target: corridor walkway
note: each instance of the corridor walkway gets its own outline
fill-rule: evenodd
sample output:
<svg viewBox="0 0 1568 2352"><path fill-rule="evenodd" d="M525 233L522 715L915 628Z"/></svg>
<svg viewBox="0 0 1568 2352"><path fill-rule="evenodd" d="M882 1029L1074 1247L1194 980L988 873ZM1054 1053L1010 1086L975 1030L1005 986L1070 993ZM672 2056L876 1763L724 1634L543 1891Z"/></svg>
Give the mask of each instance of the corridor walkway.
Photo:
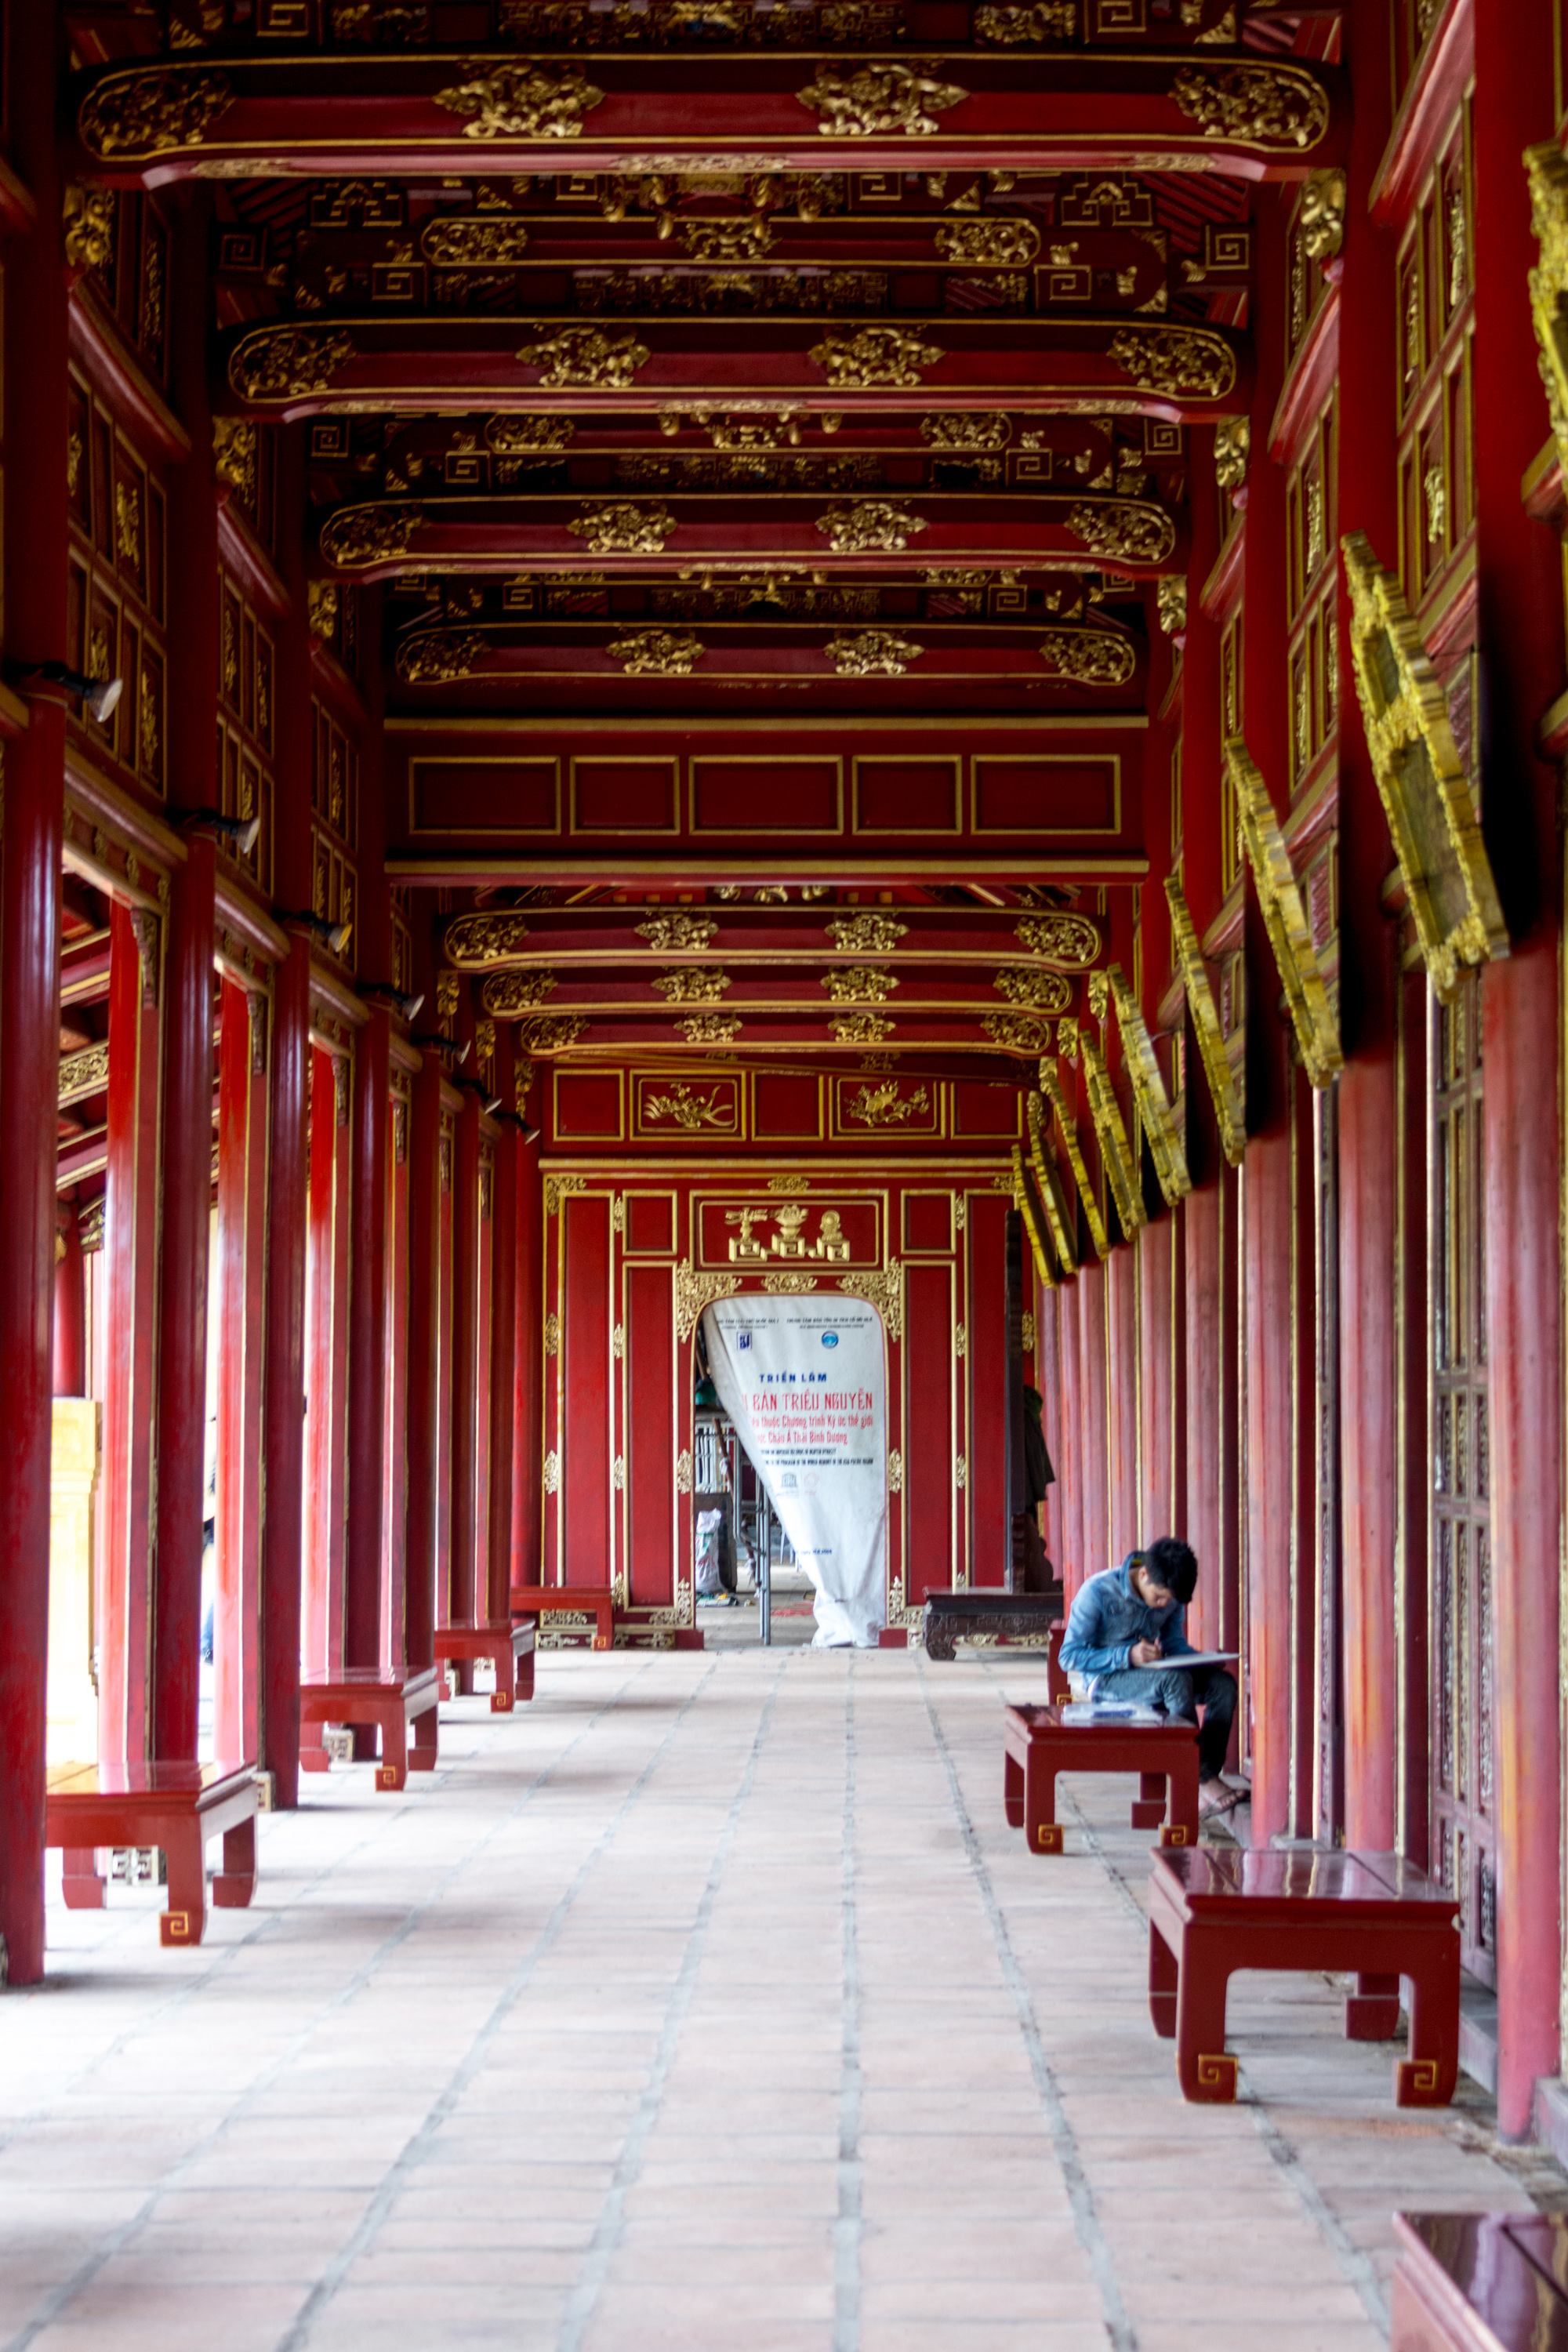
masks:
<svg viewBox="0 0 1568 2352"><path fill-rule="evenodd" d="M121 1891L103 1915L51 1910L48 1981L0 2000L0 2352L402 2352L446 2346L740 2352L1360 2352L1383 2341L1392 2206L1520 2206L1568 2184L1542 2161L1499 2160L1474 2087L1447 2116L1399 2116L1389 2104L1389 2053L1341 2041L1337 1996L1321 1979L1241 1979L1231 2003L1245 2100L1231 2112L1184 2108L1143 2006L1144 1955L1123 1783L1084 1781L1065 1860L1032 1861L1000 1814L999 1692L1029 1688L1029 1672L882 1654L542 1654L537 1703L508 1720L472 1699L445 1712L440 1773L398 1800L375 1796L366 1765L314 1784L300 1814L265 1819L256 1908L215 1915L200 1952L160 1951L148 1893Z"/></svg>

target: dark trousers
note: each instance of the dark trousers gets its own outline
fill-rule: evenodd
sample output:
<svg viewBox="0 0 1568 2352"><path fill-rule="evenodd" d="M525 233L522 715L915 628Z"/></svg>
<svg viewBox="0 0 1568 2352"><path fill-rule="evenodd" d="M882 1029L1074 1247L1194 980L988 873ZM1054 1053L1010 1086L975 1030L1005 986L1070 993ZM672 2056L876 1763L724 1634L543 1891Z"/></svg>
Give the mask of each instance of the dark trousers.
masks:
<svg viewBox="0 0 1568 2352"><path fill-rule="evenodd" d="M1219 1776L1226 1755L1238 1696L1236 1678L1222 1666L1184 1672L1175 1666L1126 1668L1097 1677L1094 1696L1142 1704L1174 1717L1195 1721L1198 1706L1205 1710L1199 1736L1200 1778L1205 1781Z"/></svg>

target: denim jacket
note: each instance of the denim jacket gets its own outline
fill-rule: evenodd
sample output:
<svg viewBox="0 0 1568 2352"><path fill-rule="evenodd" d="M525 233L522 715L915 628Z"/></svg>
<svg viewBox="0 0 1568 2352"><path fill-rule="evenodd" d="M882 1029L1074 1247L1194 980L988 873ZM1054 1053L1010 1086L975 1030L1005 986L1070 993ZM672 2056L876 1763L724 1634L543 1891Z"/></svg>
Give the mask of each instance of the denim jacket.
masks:
<svg viewBox="0 0 1568 2352"><path fill-rule="evenodd" d="M1103 1571L1084 1582L1072 1605L1060 1653L1061 1666L1089 1680L1129 1667L1131 1649L1139 1642L1158 1641L1166 1658L1193 1652L1184 1631L1184 1606L1173 1601L1163 1610L1150 1609L1133 1585L1132 1570L1142 1555L1131 1552L1119 1569Z"/></svg>

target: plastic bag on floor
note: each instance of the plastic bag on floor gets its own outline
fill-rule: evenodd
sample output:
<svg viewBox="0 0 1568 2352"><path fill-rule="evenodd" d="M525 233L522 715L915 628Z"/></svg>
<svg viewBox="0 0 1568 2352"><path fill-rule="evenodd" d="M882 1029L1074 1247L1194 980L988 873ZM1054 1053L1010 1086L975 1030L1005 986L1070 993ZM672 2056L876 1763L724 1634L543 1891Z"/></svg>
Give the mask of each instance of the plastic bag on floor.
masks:
<svg viewBox="0 0 1568 2352"><path fill-rule="evenodd" d="M699 1598L719 1594L722 1591L721 1562L721 1533L724 1515L720 1509L700 1511L697 1517L696 1534L695 1589Z"/></svg>

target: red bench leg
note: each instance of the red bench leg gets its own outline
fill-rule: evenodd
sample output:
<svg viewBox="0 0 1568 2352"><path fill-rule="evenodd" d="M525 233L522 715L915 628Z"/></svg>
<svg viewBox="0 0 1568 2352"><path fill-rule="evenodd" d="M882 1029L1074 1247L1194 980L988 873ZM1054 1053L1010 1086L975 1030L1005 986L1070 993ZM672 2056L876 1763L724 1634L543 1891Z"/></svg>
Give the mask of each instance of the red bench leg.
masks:
<svg viewBox="0 0 1568 2352"><path fill-rule="evenodd" d="M325 1748L323 1736L324 1726L319 1721L305 1721L300 1724L299 1766L304 1771L324 1773L330 1769L330 1759Z"/></svg>
<svg viewBox="0 0 1568 2352"><path fill-rule="evenodd" d="M384 1791L399 1791L405 1786L407 1769L406 1725L400 1696L393 1705L378 1709L381 1736L381 1759L376 1768L376 1787Z"/></svg>
<svg viewBox="0 0 1568 2352"><path fill-rule="evenodd" d="M509 1635L499 1642L494 1651L495 1685L490 1700L490 1712L495 1713L509 1713L513 1711L515 1701L515 1664Z"/></svg>
<svg viewBox="0 0 1568 2352"><path fill-rule="evenodd" d="M254 1892L256 1874L256 1821L252 1816L224 1833L224 1868L213 1880L213 1898L218 1907L248 1907Z"/></svg>
<svg viewBox="0 0 1568 2352"><path fill-rule="evenodd" d="M1198 1843L1198 1765L1195 1741L1190 1761L1184 1755L1168 1776L1169 1796L1169 1819L1161 1831L1159 1842L1162 1847L1191 1847Z"/></svg>
<svg viewBox="0 0 1568 2352"><path fill-rule="evenodd" d="M1026 1773L1025 1806L1026 1843L1030 1851L1043 1854L1060 1854L1063 1851L1063 1831L1055 1819L1056 1763L1048 1761L1040 1742L1030 1745Z"/></svg>
<svg viewBox="0 0 1568 2352"><path fill-rule="evenodd" d="M1066 1672L1059 1666L1059 1653L1065 1632L1065 1623L1058 1623L1051 1627L1047 1639L1047 1696L1051 1703L1071 1702L1071 1685Z"/></svg>
<svg viewBox="0 0 1568 2352"><path fill-rule="evenodd" d="M1346 1998L1344 2005L1344 2032L1347 2039L1372 2041L1392 2040L1398 2029L1400 2008L1400 1980L1397 1975L1361 1972L1356 1975L1354 1990Z"/></svg>
<svg viewBox="0 0 1568 2352"><path fill-rule="evenodd" d="M1450 2104L1457 2083L1458 2057L1458 1960L1457 1936L1440 1954L1420 1957L1406 1973L1411 1987L1409 2056L1394 2064L1394 2104L1403 2106L1439 2106Z"/></svg>
<svg viewBox="0 0 1568 2352"><path fill-rule="evenodd" d="M534 1653L531 1649L515 1661L517 1699L524 1702L531 1700L534 1695Z"/></svg>
<svg viewBox="0 0 1568 2352"><path fill-rule="evenodd" d="M1194 2103L1231 2104L1236 2098L1237 2062L1225 2052L1226 1993L1231 1965L1226 1942L1188 1927L1184 1930L1176 2004L1177 2074L1184 2096Z"/></svg>
<svg viewBox="0 0 1568 2352"><path fill-rule="evenodd" d="M1160 2038L1172 2039L1175 2037L1178 1984L1178 1969L1176 1958L1156 1927L1151 1923L1149 1933L1149 2006L1155 2032Z"/></svg>
<svg viewBox="0 0 1568 2352"><path fill-rule="evenodd" d="M1016 1759L1010 1752L1004 1751L1004 1802L1005 1818L1009 1826L1016 1829L1023 1826L1025 1821L1024 1774Z"/></svg>
<svg viewBox="0 0 1568 2352"><path fill-rule="evenodd" d="M66 1906L75 1908L104 1908L106 1880L97 1873L95 1848L64 1850L63 1894Z"/></svg>
<svg viewBox="0 0 1568 2352"><path fill-rule="evenodd" d="M412 1747L407 1755L408 1769L419 1771L434 1771L437 1768L438 1758L438 1710L433 1704L415 1718L412 1726L413 1738Z"/></svg>
<svg viewBox="0 0 1568 2352"><path fill-rule="evenodd" d="M595 1612L597 1629L592 1644L595 1651L607 1651L613 1648L613 1604L600 1604Z"/></svg>
<svg viewBox="0 0 1568 2352"><path fill-rule="evenodd" d="M1166 1811L1166 1776L1163 1773L1145 1772L1140 1775L1140 1795L1131 1805L1131 1825L1135 1831L1159 1828L1164 1822Z"/></svg>
<svg viewBox="0 0 1568 2352"><path fill-rule="evenodd" d="M164 1947L198 1945L205 1932L206 1906L204 1837L200 1822L194 1819L170 1823L163 1833L168 1883L168 1906L160 1918L160 1938Z"/></svg>

